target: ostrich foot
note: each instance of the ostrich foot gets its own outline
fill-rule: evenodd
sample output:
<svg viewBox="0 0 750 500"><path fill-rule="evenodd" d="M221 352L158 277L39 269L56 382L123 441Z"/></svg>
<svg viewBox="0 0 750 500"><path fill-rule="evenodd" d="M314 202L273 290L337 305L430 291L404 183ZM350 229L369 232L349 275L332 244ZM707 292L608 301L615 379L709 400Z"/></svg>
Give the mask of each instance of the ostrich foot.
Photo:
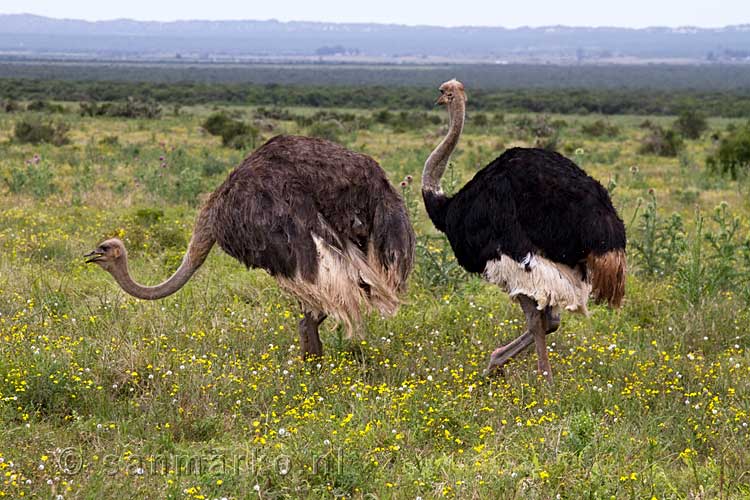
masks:
<svg viewBox="0 0 750 500"><path fill-rule="evenodd" d="M520 336L508 344L494 350L491 355L489 363L483 374L488 375L494 372L498 372L504 376L503 366L511 359L521 353L534 343L533 336L527 331Z"/></svg>

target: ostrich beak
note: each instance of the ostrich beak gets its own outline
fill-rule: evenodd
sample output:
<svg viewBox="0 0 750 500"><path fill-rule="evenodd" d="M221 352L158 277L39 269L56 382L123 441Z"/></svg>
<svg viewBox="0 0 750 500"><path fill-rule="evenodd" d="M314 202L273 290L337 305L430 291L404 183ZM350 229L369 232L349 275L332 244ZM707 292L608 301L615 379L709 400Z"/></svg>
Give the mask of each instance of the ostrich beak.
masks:
<svg viewBox="0 0 750 500"><path fill-rule="evenodd" d="M435 104L438 105L444 105L448 104L448 102L445 95L443 93L437 100Z"/></svg>
<svg viewBox="0 0 750 500"><path fill-rule="evenodd" d="M94 251L88 253L82 256L86 258L85 263L91 263L95 262L100 259L104 252L98 250L94 250Z"/></svg>

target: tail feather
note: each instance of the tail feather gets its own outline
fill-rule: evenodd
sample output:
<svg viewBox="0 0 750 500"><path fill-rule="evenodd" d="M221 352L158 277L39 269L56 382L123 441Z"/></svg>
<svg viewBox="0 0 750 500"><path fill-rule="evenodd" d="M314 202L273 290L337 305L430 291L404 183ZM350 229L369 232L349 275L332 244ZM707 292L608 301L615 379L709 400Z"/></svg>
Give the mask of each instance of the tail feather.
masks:
<svg viewBox="0 0 750 500"><path fill-rule="evenodd" d="M625 291L625 286L627 270L626 258L624 249L617 249L598 255L591 253L587 258L587 268L591 282L593 295L596 303L602 303L606 302L611 307L616 308L621 306Z"/></svg>
<svg viewBox="0 0 750 500"><path fill-rule="evenodd" d="M374 269L380 269L388 286L400 293L406 292L407 279L413 267L415 251L415 235L408 214L402 201L400 200L389 207L380 206L376 209L370 241L370 247L367 253L369 264Z"/></svg>

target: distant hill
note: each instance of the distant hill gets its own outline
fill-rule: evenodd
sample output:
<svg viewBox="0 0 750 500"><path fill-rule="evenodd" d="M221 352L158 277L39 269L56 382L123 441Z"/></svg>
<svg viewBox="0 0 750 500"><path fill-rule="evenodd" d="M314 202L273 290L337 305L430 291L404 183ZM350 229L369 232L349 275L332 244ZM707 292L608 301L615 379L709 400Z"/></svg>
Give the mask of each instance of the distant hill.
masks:
<svg viewBox="0 0 750 500"><path fill-rule="evenodd" d="M427 26L261 21L200 21L144 22L124 19L94 22L21 15L0 15L0 55L6 57L52 57L136 59L281 59L405 61L523 62L546 63L721 62L750 62L750 24L713 28L674 28L658 27L642 29L569 27L559 26L513 29L478 27L447 28Z"/></svg>

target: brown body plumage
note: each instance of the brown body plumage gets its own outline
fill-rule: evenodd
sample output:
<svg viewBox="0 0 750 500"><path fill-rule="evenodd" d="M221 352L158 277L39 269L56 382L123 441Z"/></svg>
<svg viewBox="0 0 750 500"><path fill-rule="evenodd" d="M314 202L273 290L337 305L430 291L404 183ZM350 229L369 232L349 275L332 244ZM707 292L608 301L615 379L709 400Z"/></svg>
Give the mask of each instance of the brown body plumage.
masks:
<svg viewBox="0 0 750 500"><path fill-rule="evenodd" d="M88 256L113 275L126 292L145 299L157 299L176 292L204 261L214 243L248 267L264 269L277 279L281 286L299 299L306 317L300 324L301 345L305 354L321 354L317 328L328 314L346 323L350 332L356 331L363 310L375 309L385 314L395 313L413 263L414 235L403 200L389 182L382 168L371 157L350 151L329 141L295 136L279 136L270 140L247 157L209 198L197 217L194 233L182 264L172 277L160 285L149 287L138 285L129 277L125 248L118 240L107 240Z"/></svg>

